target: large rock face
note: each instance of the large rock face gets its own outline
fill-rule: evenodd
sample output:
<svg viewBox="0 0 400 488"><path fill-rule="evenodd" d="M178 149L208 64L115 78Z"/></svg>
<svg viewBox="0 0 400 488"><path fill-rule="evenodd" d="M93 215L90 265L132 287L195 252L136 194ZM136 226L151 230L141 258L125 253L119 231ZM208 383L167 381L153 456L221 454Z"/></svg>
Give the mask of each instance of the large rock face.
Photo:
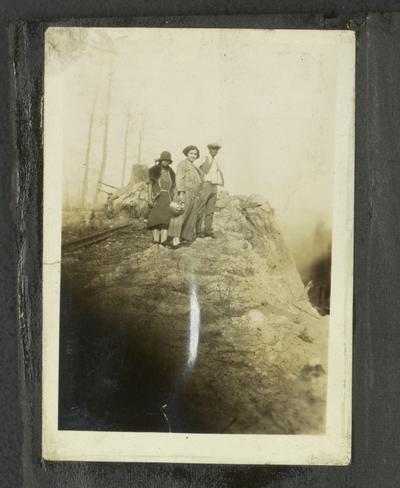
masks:
<svg viewBox="0 0 400 488"><path fill-rule="evenodd" d="M285 434L322 432L324 428L328 318L321 318L310 304L292 258L286 247L276 223L273 208L259 196L232 196L220 191L215 216L214 227L217 238L198 239L190 246L175 250L149 245L144 234L132 236L132 251L128 251L129 242L124 241L125 258L106 272L95 275L85 287L96 295L98 304L106 310L113 310L115 321L131 331L135 341L153 357L158 369L164 369L176 392L167 400L164 412L169 412L169 426L174 430L179 409L189 408L193 416L200 418L203 426L199 431L216 432Z"/></svg>
<svg viewBox="0 0 400 488"><path fill-rule="evenodd" d="M315 315L305 296L304 287L291 257L276 225L273 211L269 204L258 197L230 197L226 194L222 194L218 202L214 226L218 239L197 239L191 246L174 251L162 248L150 247L139 255L133 255L131 263L132 278L138 290L143 290L143 301L147 310L149 300L154 300L154 310L167 313L170 308L175 315L178 311L187 312L189 304L188 299L193 288L195 289L203 316L212 317L239 316L258 307L282 305L289 305L302 301L308 312ZM149 289L154 290L154 297L146 295ZM169 299L159 300L160 293Z"/></svg>

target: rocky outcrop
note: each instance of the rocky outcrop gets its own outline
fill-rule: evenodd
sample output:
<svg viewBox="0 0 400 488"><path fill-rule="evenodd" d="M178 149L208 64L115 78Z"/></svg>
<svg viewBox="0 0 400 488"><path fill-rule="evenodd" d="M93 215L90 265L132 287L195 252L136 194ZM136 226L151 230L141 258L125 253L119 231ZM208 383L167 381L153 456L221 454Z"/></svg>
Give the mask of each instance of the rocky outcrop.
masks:
<svg viewBox="0 0 400 488"><path fill-rule="evenodd" d="M214 318L227 315L236 316L243 315L246 311L266 306L289 305L300 302L311 315L315 314L307 299L298 273L275 222L274 212L267 202L263 201L258 197L230 197L225 193L219 198L214 227L218 238L197 239L190 247L184 247L174 251L165 248L151 247L140 254L133 256L130 264L132 277L138 290L154 289L154 308L164 313L169 312L164 307L172 307L175 314L179 310L186 312L188 306L187 295L194 288L204 315ZM159 299L159 292L171 298L166 302ZM146 303L153 297L147 296Z"/></svg>
<svg viewBox="0 0 400 488"><path fill-rule="evenodd" d="M152 430L270 434L316 434L324 431L329 316L321 317L310 304L295 265L282 237L272 207L260 196L234 196L219 191L214 227L217 238L198 239L190 246L175 250L151 244L151 236L142 219L132 219L132 226L95 245L72 252L63 257L63 286L71 295L62 295L74 315L79 317L72 329L73 317L64 316L62 329L69 338L65 343L66 370L62 374L63 379L76 374L78 364L83 377L68 401L64 399L66 425L75 428L69 412L86 412L87 423L82 426L82 414L77 415L76 425L91 430L93 418L97 418L95 427L106 431L111 424L120 430ZM141 199L130 192L133 206ZM68 385L78 384L69 379Z"/></svg>
<svg viewBox="0 0 400 488"><path fill-rule="evenodd" d="M96 251L110 264L100 270L97 261L84 291L96 297L96 307L112 315L115 324L120 324L141 352L145 351L148 362L153 365L158 374L164 375L170 394L166 396L163 414L168 416L168 426L172 431L192 429L179 424L179 412L190 411L192 416L201 420L195 431L206 432L288 434L320 433L324 430L327 356L328 317L321 318L310 304L297 270L280 233L272 207L260 196L231 196L225 192L219 192L214 225L217 238L198 239L190 246L173 250L160 246L152 246L143 225L137 222L121 243L116 240L105 243ZM77 276L82 274L77 262ZM161 404L154 409L160 414Z"/></svg>

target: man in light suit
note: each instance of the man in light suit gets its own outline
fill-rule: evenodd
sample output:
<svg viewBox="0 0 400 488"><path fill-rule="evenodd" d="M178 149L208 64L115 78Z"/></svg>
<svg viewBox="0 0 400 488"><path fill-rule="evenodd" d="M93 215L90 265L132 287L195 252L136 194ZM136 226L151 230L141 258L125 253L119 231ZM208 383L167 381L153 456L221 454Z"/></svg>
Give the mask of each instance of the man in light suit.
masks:
<svg viewBox="0 0 400 488"><path fill-rule="evenodd" d="M215 237L212 226L213 226L213 216L217 198L218 186L224 186L224 179L220 161L217 157L221 145L217 143L208 143L209 154L199 168L203 175L204 181L201 190L197 224L196 228L198 237Z"/></svg>

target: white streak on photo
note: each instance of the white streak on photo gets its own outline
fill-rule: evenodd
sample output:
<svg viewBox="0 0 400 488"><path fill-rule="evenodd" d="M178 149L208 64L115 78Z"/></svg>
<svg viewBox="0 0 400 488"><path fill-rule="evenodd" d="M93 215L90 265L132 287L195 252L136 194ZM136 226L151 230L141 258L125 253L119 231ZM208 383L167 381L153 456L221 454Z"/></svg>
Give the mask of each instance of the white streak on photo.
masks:
<svg viewBox="0 0 400 488"><path fill-rule="evenodd" d="M193 283L191 290L190 305L190 324L189 347L188 368L193 368L196 361L198 349L199 336L200 328L200 310L197 295L196 287Z"/></svg>

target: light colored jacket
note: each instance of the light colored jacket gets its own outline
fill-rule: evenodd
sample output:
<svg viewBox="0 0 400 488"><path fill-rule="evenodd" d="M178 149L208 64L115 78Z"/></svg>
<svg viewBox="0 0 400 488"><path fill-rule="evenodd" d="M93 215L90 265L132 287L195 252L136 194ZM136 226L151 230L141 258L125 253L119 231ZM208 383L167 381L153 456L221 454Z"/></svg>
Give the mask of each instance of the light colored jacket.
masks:
<svg viewBox="0 0 400 488"><path fill-rule="evenodd" d="M185 159L179 163L177 167L176 178L176 188L178 192L190 192L197 193L200 189L202 182L202 177L200 172L189 160Z"/></svg>

